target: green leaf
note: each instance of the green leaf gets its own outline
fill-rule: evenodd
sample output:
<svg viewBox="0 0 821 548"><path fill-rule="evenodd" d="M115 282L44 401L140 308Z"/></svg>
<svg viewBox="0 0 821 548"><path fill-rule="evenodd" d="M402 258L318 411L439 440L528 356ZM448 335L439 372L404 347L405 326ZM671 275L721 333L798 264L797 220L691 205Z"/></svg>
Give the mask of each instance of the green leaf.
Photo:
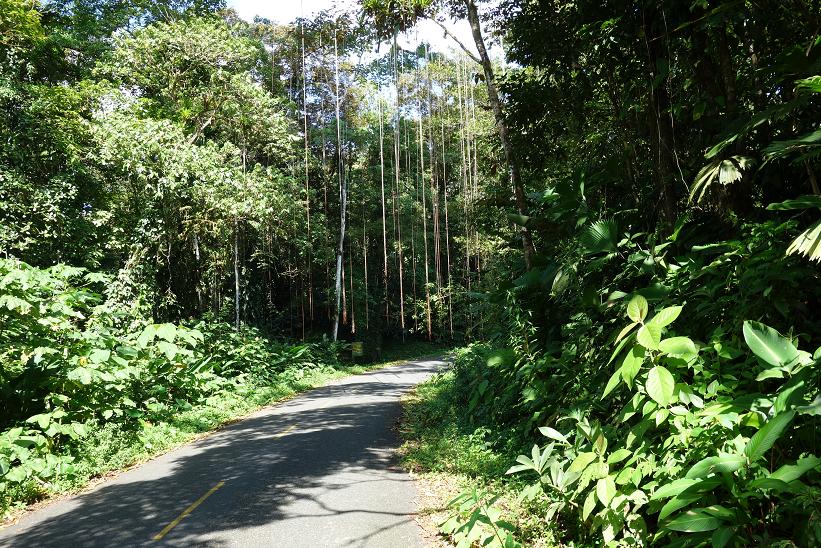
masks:
<svg viewBox="0 0 821 548"><path fill-rule="evenodd" d="M821 219L809 227L795 238L787 248L786 253L788 255L798 254L803 255L813 261L821 261Z"/></svg>
<svg viewBox="0 0 821 548"><path fill-rule="evenodd" d="M621 367L611 375L611 376L602 394L600 399L604 399L612 390L616 388L621 381Z"/></svg>
<svg viewBox="0 0 821 548"><path fill-rule="evenodd" d="M622 448L617 450L608 456L607 461L608 464L613 464L618 463L624 460L633 454L633 452L625 448Z"/></svg>
<svg viewBox="0 0 821 548"><path fill-rule="evenodd" d="M774 329L759 322L745 321L743 325L743 334L746 342L755 355L767 363L774 366L781 366L790 364L799 358L799 352L790 341L783 337Z"/></svg>
<svg viewBox="0 0 821 548"><path fill-rule="evenodd" d="M527 226L530 217L525 215L509 213L507 216L510 221L520 226Z"/></svg>
<svg viewBox="0 0 821 548"><path fill-rule="evenodd" d="M596 485L596 493L598 498L606 508L617 492L617 487L612 477L608 476L607 477L599 479Z"/></svg>
<svg viewBox="0 0 821 548"><path fill-rule="evenodd" d="M750 462L754 462L763 456L775 443L793 419L795 414L794 410L778 414L770 419L760 430L753 435L744 450L744 452Z"/></svg>
<svg viewBox="0 0 821 548"><path fill-rule="evenodd" d="M580 473L592 462L596 459L596 454L592 452L585 452L579 454L573 461L568 469L569 472Z"/></svg>
<svg viewBox="0 0 821 548"><path fill-rule="evenodd" d="M632 349L627 353L622 363L620 370L622 378L628 386L632 387L632 383L638 373L643 365L646 351L644 347L640 345L634 345Z"/></svg>
<svg viewBox="0 0 821 548"><path fill-rule="evenodd" d="M621 340L633 330L639 323L635 322L627 325L622 330L617 336L614 342L618 343Z"/></svg>
<svg viewBox="0 0 821 548"><path fill-rule="evenodd" d="M81 384L86 385L91 384L92 380L92 372L90 369L83 367L79 367L67 373L67 378L70 380L76 381Z"/></svg>
<svg viewBox="0 0 821 548"><path fill-rule="evenodd" d="M157 348L165 355L168 360L173 360L180 352L179 347L175 344L164 341L157 342Z"/></svg>
<svg viewBox="0 0 821 548"><path fill-rule="evenodd" d="M741 469L746 463L745 457L738 455L726 455L722 456L714 456L703 459L691 467L685 475L686 479L701 478L713 473L729 473Z"/></svg>
<svg viewBox="0 0 821 548"><path fill-rule="evenodd" d="M664 366L655 366L649 371L645 387L648 395L661 406L668 406L674 393L675 381L671 373Z"/></svg>
<svg viewBox="0 0 821 548"><path fill-rule="evenodd" d="M639 330L637 334L637 341L643 346L648 349L654 350L658 350L661 337L661 327L654 324L644 324Z"/></svg>
<svg viewBox="0 0 821 548"><path fill-rule="evenodd" d="M110 358L111 354L110 350L104 349L99 349L92 351L89 355L89 361L94 364L102 364L107 362Z"/></svg>
<svg viewBox="0 0 821 548"><path fill-rule="evenodd" d="M627 309L627 316L635 323L639 323L643 321L647 315L649 308L648 301L641 295L635 295L628 304Z"/></svg>
<svg viewBox="0 0 821 548"><path fill-rule="evenodd" d="M680 314L683 307L681 306L673 306L665 308L655 315L648 323L655 325L657 325L662 328L668 326L676 320Z"/></svg>
<svg viewBox="0 0 821 548"><path fill-rule="evenodd" d="M596 496L595 492L591 490L588 494L585 500L583 507L583 512L582 517L585 522L595 508L596 504Z"/></svg>
<svg viewBox="0 0 821 548"><path fill-rule="evenodd" d="M169 323L165 323L157 326L156 336L165 340L169 342L173 342L177 330L174 324Z"/></svg>
<svg viewBox="0 0 821 548"><path fill-rule="evenodd" d="M772 378L783 378L785 372L783 368L779 366L780 367L769 368L761 372L757 375L755 380L760 382L761 381Z"/></svg>
<svg viewBox="0 0 821 548"><path fill-rule="evenodd" d="M616 251L618 239L618 229L615 223L611 221L596 221L585 229L580 236L579 241L582 247L587 254L592 254Z"/></svg>
<svg viewBox="0 0 821 548"><path fill-rule="evenodd" d="M616 348L611 355L611 356L606 365L610 365L617 356L623 349L630 340L630 337L629 337L622 340L618 343Z"/></svg>
<svg viewBox="0 0 821 548"><path fill-rule="evenodd" d="M144 348L156 337L157 329L157 325L147 325L137 339L136 342L138 348Z"/></svg>
<svg viewBox="0 0 821 548"><path fill-rule="evenodd" d="M659 344L659 349L664 353L675 356L693 356L697 354L698 350L693 341L687 337L673 337L662 340Z"/></svg>
<svg viewBox="0 0 821 548"><path fill-rule="evenodd" d="M732 538L734 536L734 532L732 528L728 527L722 527L715 530L711 537L712 548L724 548Z"/></svg>
<svg viewBox="0 0 821 548"><path fill-rule="evenodd" d="M691 505L692 504L697 502L702 499L702 495L700 494L688 492L684 492L672 498L663 506L659 512L658 520L662 520L681 509Z"/></svg>
<svg viewBox="0 0 821 548"><path fill-rule="evenodd" d="M682 478L673 481L658 488L649 499L652 500L657 500L672 497L678 495L686 489L695 484L699 483L699 480Z"/></svg>
<svg viewBox="0 0 821 548"><path fill-rule="evenodd" d="M562 434L556 430L550 427L538 427L541 434L547 437L561 442L566 444L570 444L569 443L566 437Z"/></svg>
<svg viewBox="0 0 821 548"><path fill-rule="evenodd" d="M750 483L748 489L753 490L772 490L778 492L785 492L790 490L790 485L784 481L771 478L773 477L768 477L764 478L760 478L755 480Z"/></svg>
<svg viewBox="0 0 821 548"><path fill-rule="evenodd" d="M813 456L807 456L799 459L795 465L784 465L770 475L770 478L782 481L788 483L800 478L803 474L821 465L821 458Z"/></svg>
<svg viewBox="0 0 821 548"><path fill-rule="evenodd" d="M789 210L813 208L817 208L821 209L821 196L811 195L807 195L794 199L787 200L779 203L772 203L767 206L767 210Z"/></svg>
<svg viewBox="0 0 821 548"><path fill-rule="evenodd" d="M23 466L13 466L3 477L4 480L14 483L18 483L22 482L27 478L27 474Z"/></svg>
<svg viewBox="0 0 821 548"><path fill-rule="evenodd" d="M690 533L711 531L717 529L721 524L721 520L705 513L698 509L694 509L686 512L678 516L666 524L665 528L670 530Z"/></svg>

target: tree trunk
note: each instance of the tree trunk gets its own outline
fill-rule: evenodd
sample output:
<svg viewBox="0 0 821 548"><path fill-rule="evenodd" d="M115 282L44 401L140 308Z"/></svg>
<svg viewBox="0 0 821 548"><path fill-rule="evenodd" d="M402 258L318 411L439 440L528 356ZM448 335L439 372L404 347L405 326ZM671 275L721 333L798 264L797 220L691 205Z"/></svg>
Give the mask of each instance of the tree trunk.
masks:
<svg viewBox="0 0 821 548"><path fill-rule="evenodd" d="M400 152L399 147L400 125L400 104L397 53L398 55L397 36L394 32L394 77L396 89L396 118L394 134L394 165L396 192L399 199L399 207L397 213L397 240L399 264L400 300L400 324L403 341L405 336L404 290L404 266L403 251L401 233L401 198L400 175Z"/></svg>
<svg viewBox="0 0 821 548"><path fill-rule="evenodd" d="M509 137L508 128L496 85L492 63L483 39L477 7L474 0L465 0L468 19L484 73L488 96L494 116L497 129L503 149L506 162L508 166L509 180L514 192L514 197L517 210L520 215L527 215L527 206L521 181L519 167ZM528 271L532 266L533 258L535 251L531 234L527 227L521 226L521 235L525 264Z"/></svg>
<svg viewBox="0 0 821 548"><path fill-rule="evenodd" d="M235 295L235 327L238 332L240 328L240 304L241 300L240 277L239 261L238 238L238 221L235 217L234 222L234 243L233 247L234 255L234 261Z"/></svg>
<svg viewBox="0 0 821 548"><path fill-rule="evenodd" d="M340 230L336 258L335 297L336 301L332 337L334 341L338 341L338 332L340 317L340 311L342 291L342 272L345 236L347 200L346 180L343 167L343 155L341 139L340 105L339 90L339 78L338 47L336 33L334 33L335 73L335 103L337 134L337 145L340 211Z"/></svg>

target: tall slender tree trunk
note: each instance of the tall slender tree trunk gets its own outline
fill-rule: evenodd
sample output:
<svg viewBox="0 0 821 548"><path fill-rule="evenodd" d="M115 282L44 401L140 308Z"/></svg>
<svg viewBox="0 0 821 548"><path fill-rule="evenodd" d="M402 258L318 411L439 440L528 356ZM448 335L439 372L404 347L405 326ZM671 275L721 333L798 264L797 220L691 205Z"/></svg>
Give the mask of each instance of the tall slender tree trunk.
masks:
<svg viewBox="0 0 821 548"><path fill-rule="evenodd" d="M479 60L484 72L489 101L495 118L496 126L502 145L506 162L508 166L509 179L513 190L515 203L519 214L526 217L528 209L521 180L520 171L510 138L507 124L496 85L493 66L483 39L478 10L474 0L465 0L468 20L479 55ZM521 226L521 235L525 264L528 271L532 266L535 251L531 234L527 227Z"/></svg>
<svg viewBox="0 0 821 548"><path fill-rule="evenodd" d="M426 304L425 308L427 334L429 341L432 337L431 299L430 292L428 235L427 224L427 216L426 193L424 181L424 148L423 139L424 133L423 128L421 104L420 105L419 132L419 143L420 157L422 172L422 181L421 186L423 235L424 263L425 299Z"/></svg>
<svg viewBox="0 0 821 548"><path fill-rule="evenodd" d="M400 172L399 142L401 117L400 108L400 94L397 57L398 53L397 36L394 32L394 50L393 54L394 68L394 79L396 90L396 118L394 132L394 165L396 191L401 201ZM405 336L404 288L404 265L403 250L401 234L401 202L400 200L397 215L398 224L397 225L399 268L400 294L400 324L403 341Z"/></svg>
<svg viewBox="0 0 821 548"><path fill-rule="evenodd" d="M303 97L303 121L304 143L304 168L305 190L306 225L306 232L308 251L306 261L306 270L308 289L308 301L309 317L312 323L314 316L313 289L312 266L312 249L309 172L309 145L308 122L307 99L306 59L305 42L304 21L302 18L300 23L301 37L302 61ZM303 340L305 330L303 324Z"/></svg>
<svg viewBox="0 0 821 548"><path fill-rule="evenodd" d="M343 167L343 154L341 138L341 133L339 83L339 69L338 42L335 30L334 32L334 52L335 58L334 62L335 78L335 104L337 135L338 174L339 180L340 218L340 230L336 258L335 296L336 300L332 337L334 341L338 341L338 331L340 319L340 309L342 293L342 272L344 248L346 221L347 195L346 180Z"/></svg>
<svg viewBox="0 0 821 548"><path fill-rule="evenodd" d="M389 296L387 239L385 189L384 137L383 124L383 106L381 98L381 85L380 87L379 108L379 146L380 168L381 201L382 217L383 262L384 298L384 306L386 322L389 322Z"/></svg>
<svg viewBox="0 0 821 548"><path fill-rule="evenodd" d="M235 287L235 327L238 332L240 328L240 312L241 292L240 279L239 256L239 225L238 220L235 216L234 223L233 262Z"/></svg>
<svg viewBox="0 0 821 548"><path fill-rule="evenodd" d="M366 221L367 217L366 212L366 200L363 195L362 204L362 238L363 260L364 282L364 291L365 305L364 309L365 313L365 326L366 332L369 331L369 306L370 302L369 295L368 251L367 225ZM383 207L383 214L384 212L384 205Z"/></svg>
<svg viewBox="0 0 821 548"><path fill-rule="evenodd" d="M445 122L443 117L441 128L442 159L443 171L442 187L444 201L445 234L446 256L446 272L448 311L449 333L452 340L453 337L453 317L452 296L451 263L450 240L448 212L447 179L447 163L445 157L446 150L445 131Z"/></svg>

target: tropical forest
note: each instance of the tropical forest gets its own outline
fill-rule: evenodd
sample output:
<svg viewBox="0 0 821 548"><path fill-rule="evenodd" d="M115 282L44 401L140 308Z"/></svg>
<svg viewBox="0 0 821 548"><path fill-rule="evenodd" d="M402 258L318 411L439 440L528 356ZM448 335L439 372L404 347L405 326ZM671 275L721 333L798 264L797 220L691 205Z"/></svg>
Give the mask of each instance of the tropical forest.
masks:
<svg viewBox="0 0 821 548"><path fill-rule="evenodd" d="M276 0L0 0L0 546L373 546L378 547L821 546L821 3L815 0Z"/></svg>

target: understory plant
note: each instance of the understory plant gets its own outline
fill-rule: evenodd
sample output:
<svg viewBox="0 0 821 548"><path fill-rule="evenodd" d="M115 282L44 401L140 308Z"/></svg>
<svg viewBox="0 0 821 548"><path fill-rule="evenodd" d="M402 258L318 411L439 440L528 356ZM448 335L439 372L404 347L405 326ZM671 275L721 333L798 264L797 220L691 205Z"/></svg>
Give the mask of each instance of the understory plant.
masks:
<svg viewBox="0 0 821 548"><path fill-rule="evenodd" d="M77 474L77 459L91 433L115 426L121 432L132 432L137 439L155 423L171 422L174 417L195 407L217 404L222 397L266 387L296 384L309 373L337 365L337 347L323 343L289 345L272 342L250 327L239 331L226 324L202 321L188 325L168 323L156 324L138 317L122 323L122 314L94 289L106 282L105 276L62 265L40 269L16 260L0 259L0 502L2 511L15 502L32 501Z"/></svg>
<svg viewBox="0 0 821 548"><path fill-rule="evenodd" d="M614 412L601 419L590 419L586 411L578 409L539 429L551 442L541 447L535 445L530 456L520 455L509 473L529 471L538 475L539 481L525 490L524 496L533 497L544 491L552 500L546 519L577 519L593 538L628 545L644 545L661 542L684 546L705 544L720 547L754 542L771 545L796 539L807 546L821 542L821 525L818 515L821 493L818 450L815 439L821 399L818 394L820 348L812 354L797 348L793 341L760 322L744 321L742 335L749 352L739 350L737 336L702 342L672 332L672 325L686 307L670 306L651 313L647 299L636 294L625 307L629 323L615 337L616 346L608 364L617 364L600 398L610 401Z"/></svg>

